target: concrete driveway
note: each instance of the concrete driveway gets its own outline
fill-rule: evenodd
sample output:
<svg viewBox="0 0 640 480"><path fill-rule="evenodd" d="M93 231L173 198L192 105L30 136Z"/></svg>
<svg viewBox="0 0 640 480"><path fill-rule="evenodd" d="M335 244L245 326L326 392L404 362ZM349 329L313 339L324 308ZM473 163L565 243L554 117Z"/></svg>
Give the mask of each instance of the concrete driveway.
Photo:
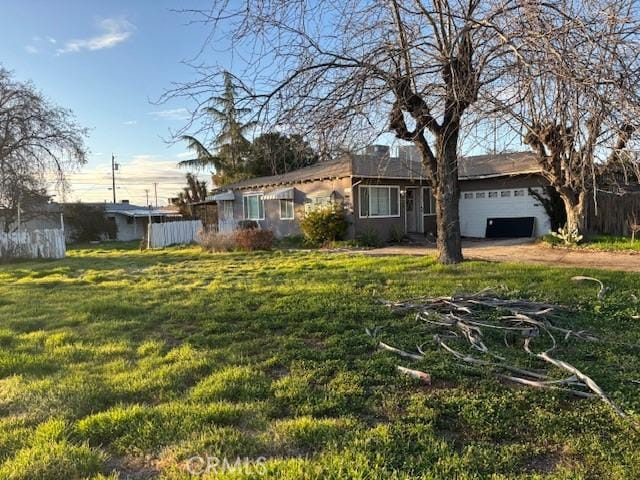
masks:
<svg viewBox="0 0 640 480"><path fill-rule="evenodd" d="M584 250L573 250L561 248L553 248L541 243L536 243L530 239L508 239L504 240L469 240L463 241L463 254L466 259L474 259L504 262L518 262L556 266L593 268L634 272L640 272L640 255L631 253L603 252ZM369 250L362 253L370 255L436 255L435 245L420 246L402 245Z"/></svg>

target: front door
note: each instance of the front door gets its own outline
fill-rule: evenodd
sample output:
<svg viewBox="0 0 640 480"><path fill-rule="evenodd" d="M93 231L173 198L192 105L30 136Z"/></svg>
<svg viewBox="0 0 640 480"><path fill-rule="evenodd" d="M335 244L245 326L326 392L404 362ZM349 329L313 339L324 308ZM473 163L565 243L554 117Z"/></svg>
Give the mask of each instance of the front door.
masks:
<svg viewBox="0 0 640 480"><path fill-rule="evenodd" d="M421 225L419 220L420 212L420 203L419 190L415 188L407 188L405 197L406 205L406 217L407 233L419 233Z"/></svg>

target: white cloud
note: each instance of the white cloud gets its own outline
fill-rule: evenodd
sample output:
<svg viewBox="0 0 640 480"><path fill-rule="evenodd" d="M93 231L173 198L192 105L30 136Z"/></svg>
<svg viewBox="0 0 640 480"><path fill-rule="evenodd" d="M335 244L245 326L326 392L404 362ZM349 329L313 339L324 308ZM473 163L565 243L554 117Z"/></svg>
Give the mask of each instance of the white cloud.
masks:
<svg viewBox="0 0 640 480"><path fill-rule="evenodd" d="M195 154L191 151L186 151L178 154L176 156L179 160L183 160L193 158Z"/></svg>
<svg viewBox="0 0 640 480"><path fill-rule="evenodd" d="M32 45L27 45L26 44L25 49L29 54L35 54L39 53L39 52L38 48Z"/></svg>
<svg viewBox="0 0 640 480"><path fill-rule="evenodd" d="M126 41L132 34L135 28L133 24L123 19L108 18L99 22L98 26L102 33L89 38L72 40L65 43L63 47L57 50L58 55L68 53L72 53L84 51L93 51L111 48Z"/></svg>
<svg viewBox="0 0 640 480"><path fill-rule="evenodd" d="M135 120L128 120L123 122L123 125L131 126L132 125L136 125L137 123L137 121Z"/></svg>
<svg viewBox="0 0 640 480"><path fill-rule="evenodd" d="M178 108L172 109L149 112L149 114L159 119L170 120L186 120L192 117L189 111L185 108Z"/></svg>
<svg viewBox="0 0 640 480"><path fill-rule="evenodd" d="M47 41L51 44L56 44L57 42L57 40L55 38L51 37L47 37Z"/></svg>

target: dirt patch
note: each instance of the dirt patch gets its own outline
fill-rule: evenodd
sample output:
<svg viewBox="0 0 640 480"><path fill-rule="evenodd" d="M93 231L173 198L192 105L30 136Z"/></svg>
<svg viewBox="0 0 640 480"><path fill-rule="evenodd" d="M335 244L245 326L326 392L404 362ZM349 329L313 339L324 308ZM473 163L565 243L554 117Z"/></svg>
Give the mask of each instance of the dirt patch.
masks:
<svg viewBox="0 0 640 480"><path fill-rule="evenodd" d="M157 467L156 460L136 457L123 457L111 456L106 463L107 468L109 472L117 472L120 476L119 478L130 480L149 480L155 478L157 478L160 472Z"/></svg>
<svg viewBox="0 0 640 480"><path fill-rule="evenodd" d="M466 259L505 262L513 262L564 267L577 267L634 272L640 272L640 255L631 255L627 253L557 248L552 248L543 244L527 242L520 240L480 241L463 241L463 253ZM436 251L434 247L392 246L359 252L366 255L435 255Z"/></svg>

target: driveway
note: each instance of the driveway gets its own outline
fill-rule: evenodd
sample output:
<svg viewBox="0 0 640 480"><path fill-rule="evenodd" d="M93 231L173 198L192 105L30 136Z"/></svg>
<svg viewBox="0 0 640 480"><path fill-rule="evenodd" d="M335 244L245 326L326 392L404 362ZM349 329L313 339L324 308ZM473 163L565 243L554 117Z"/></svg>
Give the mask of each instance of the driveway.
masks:
<svg viewBox="0 0 640 480"><path fill-rule="evenodd" d="M560 248L553 248L540 243L535 243L530 239L509 239L505 240L483 240L463 241L463 254L466 259L474 259L504 262L519 262L554 266L581 267L634 272L640 272L640 255L628 253L590 251L586 250L572 250ZM432 255L436 253L435 245L428 246L393 246L369 250L362 253L370 255Z"/></svg>

